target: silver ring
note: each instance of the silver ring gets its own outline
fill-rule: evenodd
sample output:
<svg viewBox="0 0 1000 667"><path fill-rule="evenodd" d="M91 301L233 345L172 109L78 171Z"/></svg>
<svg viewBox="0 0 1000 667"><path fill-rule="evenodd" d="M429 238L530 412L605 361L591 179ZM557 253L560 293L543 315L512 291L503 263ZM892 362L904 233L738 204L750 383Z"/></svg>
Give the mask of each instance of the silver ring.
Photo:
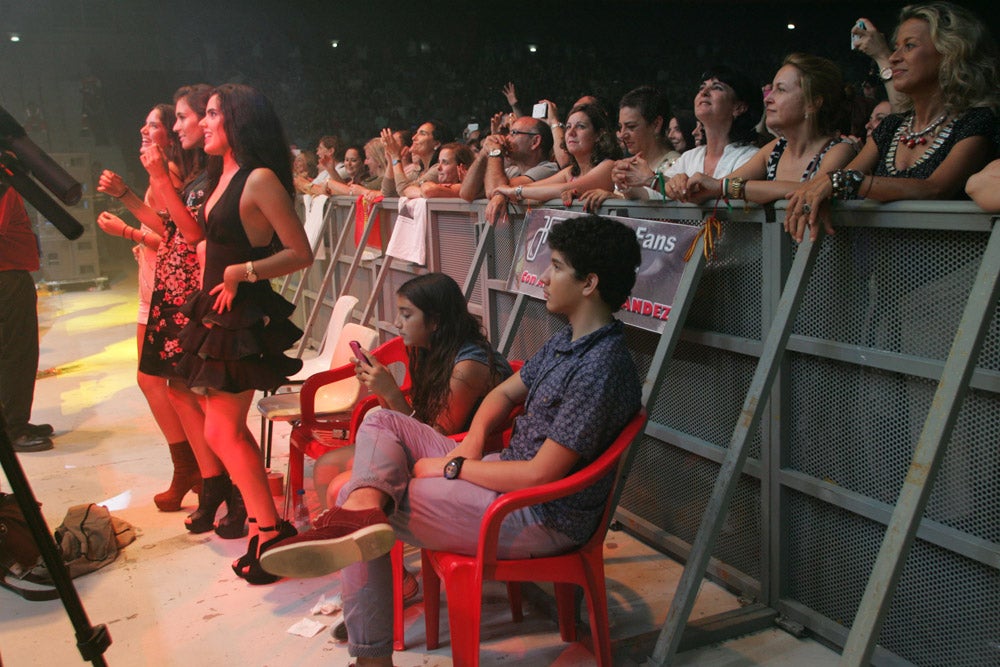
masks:
<svg viewBox="0 0 1000 667"><path fill-rule="evenodd" d="M809 203L805 203L802 207L802 211L805 215L810 213L812 209L810 204Z"/></svg>

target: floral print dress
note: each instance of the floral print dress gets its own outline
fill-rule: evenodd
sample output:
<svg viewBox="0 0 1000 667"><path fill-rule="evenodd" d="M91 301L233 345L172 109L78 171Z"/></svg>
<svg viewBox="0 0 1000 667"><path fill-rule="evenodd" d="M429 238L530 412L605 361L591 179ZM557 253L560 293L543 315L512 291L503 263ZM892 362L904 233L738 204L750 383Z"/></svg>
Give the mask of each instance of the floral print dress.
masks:
<svg viewBox="0 0 1000 667"><path fill-rule="evenodd" d="M141 372L162 377L177 377L174 367L182 352L177 336L189 319L179 311L190 296L200 289L201 269L195 246L187 243L172 220L164 219L165 232L157 252L153 292L151 297L149 314L139 367ZM183 194L184 201L196 220L206 195L207 175L203 174L187 186Z"/></svg>

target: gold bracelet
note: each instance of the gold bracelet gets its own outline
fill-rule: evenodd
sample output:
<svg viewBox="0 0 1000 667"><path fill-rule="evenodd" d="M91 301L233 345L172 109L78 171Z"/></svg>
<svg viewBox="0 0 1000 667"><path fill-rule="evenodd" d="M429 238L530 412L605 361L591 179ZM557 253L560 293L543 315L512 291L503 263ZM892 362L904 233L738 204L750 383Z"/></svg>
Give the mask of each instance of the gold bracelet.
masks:
<svg viewBox="0 0 1000 667"><path fill-rule="evenodd" d="M740 200L744 199L746 180L745 178L737 177L731 177L727 179L728 181L728 198L731 199Z"/></svg>

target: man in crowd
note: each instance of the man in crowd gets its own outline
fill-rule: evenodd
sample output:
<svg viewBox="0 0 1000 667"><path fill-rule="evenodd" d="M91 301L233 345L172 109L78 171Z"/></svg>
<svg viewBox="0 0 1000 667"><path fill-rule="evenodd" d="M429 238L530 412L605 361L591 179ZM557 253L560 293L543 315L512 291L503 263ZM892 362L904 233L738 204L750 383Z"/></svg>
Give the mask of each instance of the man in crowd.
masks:
<svg viewBox="0 0 1000 667"><path fill-rule="evenodd" d="M495 224L506 209L507 201L505 196L493 193L497 187L511 185L526 185L546 178L558 172L558 165L552 160L553 139L551 129L543 120L522 115L514 121L507 135L491 134L484 139L482 147L463 181L460 196L469 202L489 195L490 201L484 214L489 224Z"/></svg>

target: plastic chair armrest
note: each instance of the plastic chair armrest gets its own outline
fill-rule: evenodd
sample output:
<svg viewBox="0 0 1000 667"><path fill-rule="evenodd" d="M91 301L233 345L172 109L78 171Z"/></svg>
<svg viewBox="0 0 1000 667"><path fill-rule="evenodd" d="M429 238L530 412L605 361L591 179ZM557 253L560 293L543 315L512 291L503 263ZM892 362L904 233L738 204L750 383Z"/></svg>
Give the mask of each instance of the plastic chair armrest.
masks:
<svg viewBox="0 0 1000 667"><path fill-rule="evenodd" d="M477 551L477 559L482 563L495 561L500 527L505 517L515 510L565 497L590 486L617 469L624 453L641 430L646 418L645 411L641 410L633 416L610 446L595 460L580 470L564 478L536 486L505 493L495 499L485 511L480 528Z"/></svg>
<svg viewBox="0 0 1000 667"><path fill-rule="evenodd" d="M346 364L339 367L318 373L308 378L302 386L300 397L302 422L307 424L316 422L315 409L315 396L318 390L322 387L354 376L354 364Z"/></svg>

